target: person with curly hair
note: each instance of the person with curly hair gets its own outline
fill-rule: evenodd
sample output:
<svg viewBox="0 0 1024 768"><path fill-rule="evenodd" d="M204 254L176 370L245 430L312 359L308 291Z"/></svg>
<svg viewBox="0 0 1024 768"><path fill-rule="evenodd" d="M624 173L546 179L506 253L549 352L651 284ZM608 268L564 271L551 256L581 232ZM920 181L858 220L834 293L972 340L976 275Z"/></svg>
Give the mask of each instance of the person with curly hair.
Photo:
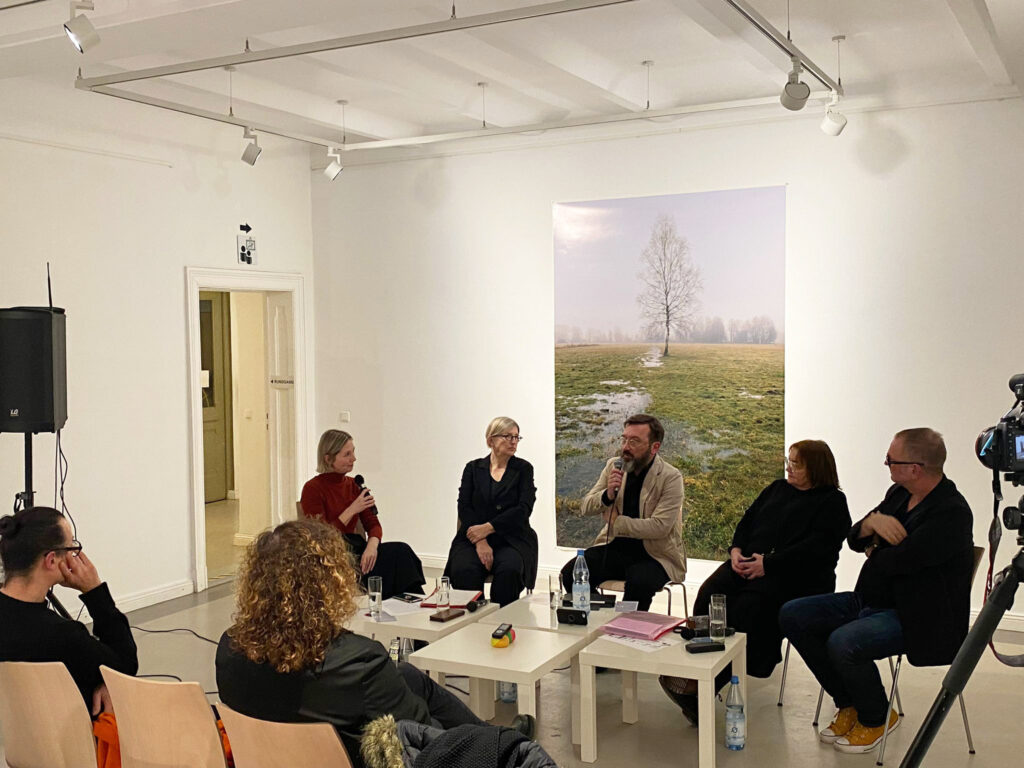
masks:
<svg viewBox="0 0 1024 768"><path fill-rule="evenodd" d="M460 700L410 664L393 665L385 648L378 642L344 628L357 609L358 579L345 541L337 530L317 520L304 519L286 522L261 534L248 548L236 580L237 609L231 626L221 637L216 656L216 676L221 699L228 706L251 717L278 722L329 722L335 727L355 765L359 763L359 745L364 726L382 715L447 729L466 724L485 726ZM531 736L534 725L532 716L519 716L514 727Z"/></svg>

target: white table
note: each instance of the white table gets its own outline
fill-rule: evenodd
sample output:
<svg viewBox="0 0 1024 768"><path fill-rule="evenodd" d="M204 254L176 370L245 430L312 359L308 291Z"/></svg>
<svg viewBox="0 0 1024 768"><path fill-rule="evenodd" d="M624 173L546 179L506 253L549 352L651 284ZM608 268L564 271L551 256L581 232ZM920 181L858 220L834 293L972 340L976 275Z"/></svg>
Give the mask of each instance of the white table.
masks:
<svg viewBox="0 0 1024 768"><path fill-rule="evenodd" d="M493 648L490 643L492 633L499 623L492 614L486 621L465 626L458 632L443 638L412 654L409 658L410 663L432 674L465 675L469 678L470 694L470 707L481 719L489 720L494 717L494 680L515 682L518 687L519 712L536 716L537 706L535 684L542 676L558 667L569 664L590 639L587 634L570 634L526 628L516 629L516 640L506 648Z"/></svg>
<svg viewBox="0 0 1024 768"><path fill-rule="evenodd" d="M635 723L638 719L637 672L696 679L698 683L699 752L698 761L699 768L715 768L715 702L714 677L731 662L733 675L737 676L744 702L748 702L745 653L746 637L741 632L725 639L725 651L694 654L685 651L681 636L670 633L660 638L672 644L654 652L641 652L603 637L597 639L579 653L581 684L581 758L583 762L593 763L597 756L595 667L600 666L622 670L623 706L622 722ZM749 735L750 708L746 705L745 710Z"/></svg>
<svg viewBox="0 0 1024 768"><path fill-rule="evenodd" d="M584 626L558 623L556 613L549 608L549 597L546 592L542 594L528 595L500 609L488 619L496 625L505 622L511 623L514 628L528 628L559 632L570 635L584 635L594 637L601 634L601 627L617 615L612 608L603 608L591 611L588 617L588 624Z"/></svg>
<svg viewBox="0 0 1024 768"><path fill-rule="evenodd" d="M463 627L474 623L482 617L495 613L498 609L498 604L491 603L481 606L474 612L467 611L460 617L444 622L431 621L430 616L436 612L436 608L418 608L416 612L397 615L395 621L379 622L373 620L368 614L368 602L366 596L361 596L358 601L359 608L347 625L350 630L378 640L387 645L396 637L413 639L433 643L455 632Z"/></svg>

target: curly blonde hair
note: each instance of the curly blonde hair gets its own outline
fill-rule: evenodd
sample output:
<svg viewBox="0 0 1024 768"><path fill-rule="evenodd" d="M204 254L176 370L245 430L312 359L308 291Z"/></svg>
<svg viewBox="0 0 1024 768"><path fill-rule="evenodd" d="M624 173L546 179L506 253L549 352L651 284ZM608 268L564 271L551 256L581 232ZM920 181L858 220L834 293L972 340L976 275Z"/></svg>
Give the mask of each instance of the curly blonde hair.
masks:
<svg viewBox="0 0 1024 768"><path fill-rule="evenodd" d="M303 519L283 523L271 531L265 531L248 547L237 579L237 609L228 633L234 647L255 663L269 663L280 674L306 669L322 662L330 643L342 632L344 623L357 611L358 581L348 546L338 531L320 521Z"/></svg>

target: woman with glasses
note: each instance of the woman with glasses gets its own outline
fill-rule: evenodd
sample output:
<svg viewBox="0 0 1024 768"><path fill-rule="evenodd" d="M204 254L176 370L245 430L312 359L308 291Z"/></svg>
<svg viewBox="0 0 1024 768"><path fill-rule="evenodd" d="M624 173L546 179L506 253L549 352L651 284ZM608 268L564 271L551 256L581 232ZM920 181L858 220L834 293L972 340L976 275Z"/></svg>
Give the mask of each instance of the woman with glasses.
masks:
<svg viewBox="0 0 1024 768"><path fill-rule="evenodd" d="M335 527L342 533L352 552L363 586L369 576L381 576L384 599L405 592L421 592L425 581L420 560L408 545L402 542L382 542L383 533L374 500L368 488L363 487L361 476L349 477L356 460L353 437L344 431L331 429L323 433L318 444L318 474L303 486L300 504L306 518L319 519Z"/></svg>
<svg viewBox="0 0 1024 768"><path fill-rule="evenodd" d="M769 677L780 659L781 635L777 615L782 604L794 598L832 592L840 549L852 525L845 496L840 489L835 461L828 444L818 440L804 440L792 444L785 460L786 477L767 486L744 514L736 528L727 560L701 586L692 611L697 615L707 615L712 594L726 594L728 625L746 634L747 674L762 678ZM681 707L688 720L697 725L696 681L663 676L659 679L664 690ZM716 676L716 690L730 681L731 665Z"/></svg>
<svg viewBox="0 0 1024 768"><path fill-rule="evenodd" d="M509 417L498 417L491 421L484 434L490 455L470 461L464 468L458 496L458 529L451 546L445 570L455 589L482 590L487 575L493 576L490 599L503 606L515 601L525 587L532 589L536 579L538 555L538 539L529 522L536 496L532 464L514 455L522 437L517 423Z"/></svg>
<svg viewBox="0 0 1024 768"><path fill-rule="evenodd" d="M133 676L138 668L137 650L127 618L117 609L106 584L99 577L96 568L75 539L70 525L58 510L46 507L34 507L0 518L0 551L5 577L0 593L0 661L63 662L93 714L111 710L99 668L105 665ZM82 623L65 618L49 608L46 601L48 592L57 584L77 590L93 621L93 635Z"/></svg>

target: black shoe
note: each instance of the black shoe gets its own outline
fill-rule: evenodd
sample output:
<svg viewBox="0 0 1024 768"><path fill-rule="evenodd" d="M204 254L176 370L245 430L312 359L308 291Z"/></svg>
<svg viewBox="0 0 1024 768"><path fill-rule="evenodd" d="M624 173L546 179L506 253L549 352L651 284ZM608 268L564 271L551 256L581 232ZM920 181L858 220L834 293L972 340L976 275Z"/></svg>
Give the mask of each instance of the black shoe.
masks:
<svg viewBox="0 0 1024 768"><path fill-rule="evenodd" d="M517 714L509 726L532 741L534 739L536 728L536 720L532 715L526 714Z"/></svg>
<svg viewBox="0 0 1024 768"><path fill-rule="evenodd" d="M698 727L698 706L696 694L692 694L680 693L672 689L667 676L659 676L659 683L666 694L681 710L683 714L693 727Z"/></svg>

